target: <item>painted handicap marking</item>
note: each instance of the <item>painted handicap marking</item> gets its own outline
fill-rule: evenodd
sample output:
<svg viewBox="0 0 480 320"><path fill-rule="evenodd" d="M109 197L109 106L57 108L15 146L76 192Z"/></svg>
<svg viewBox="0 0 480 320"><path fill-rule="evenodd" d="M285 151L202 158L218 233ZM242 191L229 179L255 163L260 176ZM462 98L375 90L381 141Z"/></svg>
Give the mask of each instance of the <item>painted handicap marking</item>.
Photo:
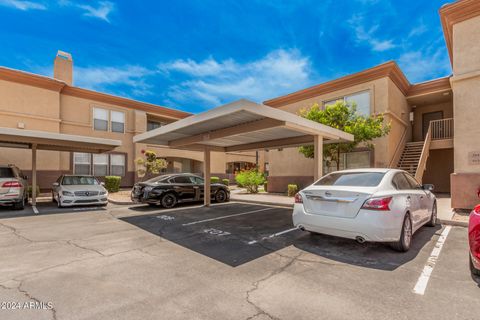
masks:
<svg viewBox="0 0 480 320"><path fill-rule="evenodd" d="M264 237L259 240L253 240L248 242L247 244L251 245L255 244L264 240L270 239L284 234L297 230L299 230L299 229L295 227L290 229L289 229L269 235Z"/></svg>
<svg viewBox="0 0 480 320"><path fill-rule="evenodd" d="M161 216L156 216L157 219L160 219L166 221L170 221L175 220L175 217L167 215L159 215Z"/></svg>
<svg viewBox="0 0 480 320"><path fill-rule="evenodd" d="M208 228L210 229L204 229L203 232L211 235L220 236L224 236L231 235L231 233L224 231L213 228Z"/></svg>

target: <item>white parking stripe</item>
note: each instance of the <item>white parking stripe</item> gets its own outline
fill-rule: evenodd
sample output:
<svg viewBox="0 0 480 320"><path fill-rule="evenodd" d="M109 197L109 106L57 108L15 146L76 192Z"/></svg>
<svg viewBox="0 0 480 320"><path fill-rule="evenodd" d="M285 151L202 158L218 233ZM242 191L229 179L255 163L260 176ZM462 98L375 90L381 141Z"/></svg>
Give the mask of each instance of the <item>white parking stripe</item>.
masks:
<svg viewBox="0 0 480 320"><path fill-rule="evenodd" d="M421 274L413 290L413 292L420 295L424 295L427 285L431 275L439 256L448 235L451 229L451 226L446 226L436 243L434 248L432 251L430 256L427 261L426 265L425 265Z"/></svg>
<svg viewBox="0 0 480 320"><path fill-rule="evenodd" d="M188 223L182 224L182 226L187 226L202 223L217 220L224 219L232 217L245 215L268 210L277 209L275 208L266 208L264 209L260 209L246 212L235 214L228 215L214 218L197 221L192 222Z"/></svg>
<svg viewBox="0 0 480 320"><path fill-rule="evenodd" d="M32 209L35 214L39 214L39 211L36 206L32 206Z"/></svg>
<svg viewBox="0 0 480 320"><path fill-rule="evenodd" d="M294 228L288 229L271 235L264 237L263 238L259 240L254 240L247 243L250 245L251 245L267 239L268 239L281 235L297 230L299 229L295 227Z"/></svg>

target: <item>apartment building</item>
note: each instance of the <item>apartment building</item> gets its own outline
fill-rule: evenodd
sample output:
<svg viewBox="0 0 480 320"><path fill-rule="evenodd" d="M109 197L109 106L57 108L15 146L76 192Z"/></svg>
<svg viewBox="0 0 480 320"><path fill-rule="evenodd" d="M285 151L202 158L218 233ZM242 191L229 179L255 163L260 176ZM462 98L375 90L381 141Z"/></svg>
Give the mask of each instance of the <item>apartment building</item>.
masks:
<svg viewBox="0 0 480 320"><path fill-rule="evenodd" d="M133 136L189 116L189 113L81 88L75 87L73 83L74 75L73 60L70 54L60 51L55 58L53 78L38 75L2 67L0 69L0 127L41 131L120 140L122 145L111 152L99 154L39 150L37 157L38 183L41 189L48 190L53 182L63 173L93 174L99 177L110 175L122 176L122 186L132 186L136 178L134 159L142 155L142 150L154 150L158 157L166 158L168 165L164 172L191 172L203 174L203 154L199 152L171 149L142 144L133 143ZM251 166L258 162L261 167L264 162L263 153L226 153L214 152L212 156L212 175L232 178L235 168ZM29 149L13 148L3 143L0 147L0 163L15 164L31 177L32 162Z"/></svg>
<svg viewBox="0 0 480 320"><path fill-rule="evenodd" d="M451 192L453 208L471 208L480 201L480 127L476 118L480 108L480 1L472 0L463 0L441 7L440 12L446 43L454 75L421 83L410 83L396 63L391 61L366 70L263 102L269 106L296 113L303 108L309 108L315 103L326 106L338 100L357 103L359 113L366 115L382 113L391 125L391 132L386 136L375 140L373 150L360 147L350 153L341 155L340 168L382 167L401 168L413 173L420 182L435 184L437 192ZM270 175L268 179L270 191L284 192L288 183L296 183L303 187L313 181L313 159L307 159L299 153L297 147L280 150L269 150ZM324 167L324 173L333 169Z"/></svg>

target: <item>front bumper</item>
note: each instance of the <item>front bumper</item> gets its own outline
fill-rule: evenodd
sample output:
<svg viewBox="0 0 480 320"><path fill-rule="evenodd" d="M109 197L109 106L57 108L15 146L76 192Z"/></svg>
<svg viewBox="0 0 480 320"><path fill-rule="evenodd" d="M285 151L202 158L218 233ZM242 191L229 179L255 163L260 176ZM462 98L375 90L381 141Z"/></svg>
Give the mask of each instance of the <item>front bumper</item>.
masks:
<svg viewBox="0 0 480 320"><path fill-rule="evenodd" d="M361 237L367 241L376 242L393 242L399 240L404 216L399 213L370 210L365 210L361 209L355 218L345 218L307 213L304 209L303 204L295 204L292 217L294 226L310 231L344 238L353 239Z"/></svg>
<svg viewBox="0 0 480 320"><path fill-rule="evenodd" d="M90 205L106 205L108 202L108 195L106 194L107 195L102 195L89 197L81 196L83 197L75 196L68 196L62 195L59 200L61 205L65 207L73 206Z"/></svg>

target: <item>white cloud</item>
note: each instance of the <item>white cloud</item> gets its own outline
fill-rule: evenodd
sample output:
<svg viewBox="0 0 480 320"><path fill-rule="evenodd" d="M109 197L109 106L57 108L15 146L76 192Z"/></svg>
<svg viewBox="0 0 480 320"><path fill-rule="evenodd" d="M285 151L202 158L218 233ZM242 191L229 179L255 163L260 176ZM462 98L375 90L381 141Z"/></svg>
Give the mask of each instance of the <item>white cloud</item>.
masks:
<svg viewBox="0 0 480 320"><path fill-rule="evenodd" d="M108 91L109 87L116 86L127 86L132 95L139 96L143 96L151 94L150 90L152 86L145 82L145 77L154 73L150 70L140 66L128 65L123 67L75 67L74 72L74 82L75 86L101 91Z"/></svg>
<svg viewBox="0 0 480 320"><path fill-rule="evenodd" d="M374 25L367 29L364 23L364 17L360 15L356 15L348 21L349 25L353 28L355 35L355 40L357 44L368 44L373 51L381 52L389 50L395 48L397 46L392 39L387 39L383 40L375 36L376 33L380 27L379 25Z"/></svg>
<svg viewBox="0 0 480 320"><path fill-rule="evenodd" d="M412 83L429 80L438 77L439 75L448 76L451 72L450 62L446 53L446 50L442 47L438 48L435 50L427 47L422 50L405 52L401 55L398 61L401 68Z"/></svg>
<svg viewBox="0 0 480 320"><path fill-rule="evenodd" d="M258 102L305 87L309 83L310 67L309 58L302 56L298 50L275 50L260 59L244 63L240 63L232 59L219 62L212 58L197 62L193 60L176 60L172 62L159 65L159 71L164 72L179 72L192 78L169 88L167 94L169 98L179 102L192 101L198 101L212 105L217 105L241 98L247 98Z"/></svg>
<svg viewBox="0 0 480 320"><path fill-rule="evenodd" d="M428 29L426 25L422 22L420 24L411 30L408 36L409 38L412 37L421 35L428 31Z"/></svg>
<svg viewBox="0 0 480 320"><path fill-rule="evenodd" d="M16 0L0 0L0 5L3 6L13 8L24 11L31 10L46 10L47 8L44 4L30 1Z"/></svg>
<svg viewBox="0 0 480 320"><path fill-rule="evenodd" d="M110 22L109 17L110 13L115 9L115 7L114 3L107 1L100 1L99 3L98 1L98 6L96 7L89 5L76 5L80 8L84 10L84 14L85 16L97 18L103 20L107 22Z"/></svg>

